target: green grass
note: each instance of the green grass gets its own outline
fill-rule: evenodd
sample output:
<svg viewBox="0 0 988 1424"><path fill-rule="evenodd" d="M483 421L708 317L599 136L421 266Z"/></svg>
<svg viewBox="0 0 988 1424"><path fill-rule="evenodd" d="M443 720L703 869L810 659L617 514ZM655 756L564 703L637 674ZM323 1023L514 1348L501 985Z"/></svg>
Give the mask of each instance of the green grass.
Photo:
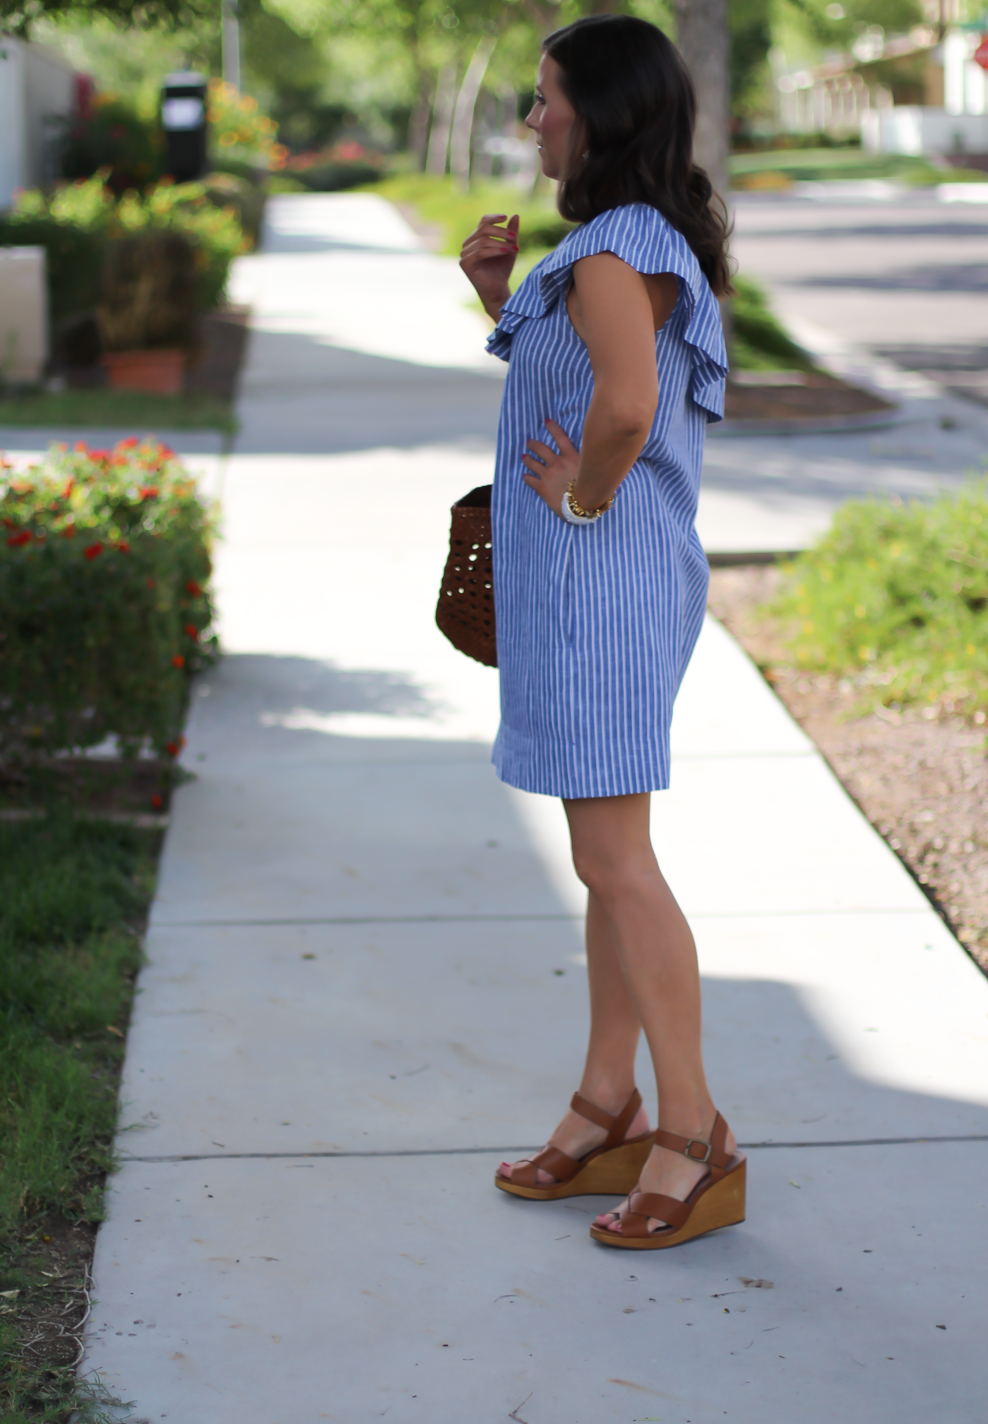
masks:
<svg viewBox="0 0 988 1424"><path fill-rule="evenodd" d="M114 427L142 432L155 429L213 429L228 434L235 433L236 424L231 405L219 398L205 394L158 396L138 392L96 389L92 390L70 390L60 393L33 391L0 396L0 426L30 427L43 426Z"/></svg>
<svg viewBox="0 0 988 1424"><path fill-rule="evenodd" d="M55 806L45 820L0 823L0 1291L17 1290L16 1308L0 1316L0 1419L64 1421L77 1396L74 1371L26 1351L25 1344L50 1281L43 1277L45 1223L57 1220L96 1222L101 1218L104 1177L111 1164L117 1089L126 1025L141 953L139 936L152 891L157 843L153 836L104 822L77 819Z"/></svg>
<svg viewBox="0 0 988 1424"><path fill-rule="evenodd" d="M885 179L918 186L934 185L946 182L988 181L988 175L974 170L960 169L946 170L936 167L923 158L904 155L876 154L848 148L820 148L816 149L789 149L763 152L734 154L730 160L730 172L740 188L755 175L776 174L791 182L863 179Z"/></svg>
<svg viewBox="0 0 988 1424"><path fill-rule="evenodd" d="M982 719L988 710L988 481L980 480L958 493L943 494L934 503L855 501L842 506L827 534L790 566L780 592L765 611L782 625L790 649L798 666L848 676L857 685L866 707L879 703L895 710L911 704L938 705L950 713Z"/></svg>
<svg viewBox="0 0 988 1424"><path fill-rule="evenodd" d="M736 294L731 303L733 330L731 365L733 370L811 370L813 364L807 353L790 338L771 310L767 294L758 283L739 274L734 279Z"/></svg>

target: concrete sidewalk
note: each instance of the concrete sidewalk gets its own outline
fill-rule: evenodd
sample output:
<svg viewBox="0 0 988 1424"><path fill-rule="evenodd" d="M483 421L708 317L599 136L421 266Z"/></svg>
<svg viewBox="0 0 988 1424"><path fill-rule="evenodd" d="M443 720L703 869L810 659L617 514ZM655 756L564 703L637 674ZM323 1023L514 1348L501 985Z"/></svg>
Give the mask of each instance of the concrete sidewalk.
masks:
<svg viewBox="0 0 988 1424"><path fill-rule="evenodd" d="M125 1156L96 1245L96 1299L85 1364L134 1407L120 1418L188 1424L304 1424L324 1418L594 1424L602 1420L828 1424L981 1420L988 1095L988 985L736 645L712 622L706 627L677 707L674 789L654 799L658 854L696 929L705 984L707 1055L715 1097L751 1154L748 1222L675 1251L635 1257L594 1246L586 1232L599 1200L525 1204L495 1192L490 1178L501 1155L541 1144L576 1084L587 1023L580 892L569 865L561 807L502 787L488 764L497 711L496 674L455 654L431 622L453 498L489 475L489 450L475 430L442 436L440 412L459 378L425 353L422 364L364 365L341 393L320 367L307 398L266 387L272 429L343 429L358 398L387 434L379 446L349 438L325 454L265 450L261 420L227 464L218 578L226 659L197 686L184 761L197 778L176 794L126 1058L120 1147ZM342 233L369 275L405 258L388 213L344 198L312 210L311 243L346 281ZM403 435L396 412L413 377L433 433ZM452 273L443 259L413 253L433 307ZM453 303L434 319L446 342L482 324ZM336 361L346 334L339 313L312 342ZM480 365L468 426L500 386ZM306 209L290 199L295 241L303 242Z"/></svg>

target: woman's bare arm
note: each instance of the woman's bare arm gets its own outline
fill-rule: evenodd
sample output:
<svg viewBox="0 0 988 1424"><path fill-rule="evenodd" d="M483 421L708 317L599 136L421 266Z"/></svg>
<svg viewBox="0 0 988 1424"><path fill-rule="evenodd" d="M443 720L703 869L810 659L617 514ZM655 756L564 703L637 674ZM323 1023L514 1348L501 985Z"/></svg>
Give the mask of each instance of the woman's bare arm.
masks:
<svg viewBox="0 0 988 1424"><path fill-rule="evenodd" d="M655 353L655 334L673 310L678 293L678 280L669 273L647 278L612 253L601 253L575 262L567 309L578 335L586 342L594 380L593 396L583 428L582 447L578 452L556 422L546 421L562 453L557 457L543 442L529 441L525 463L531 473L524 478L558 513L569 481L575 478L575 498L586 509L599 508L613 495L645 446L659 400Z"/></svg>

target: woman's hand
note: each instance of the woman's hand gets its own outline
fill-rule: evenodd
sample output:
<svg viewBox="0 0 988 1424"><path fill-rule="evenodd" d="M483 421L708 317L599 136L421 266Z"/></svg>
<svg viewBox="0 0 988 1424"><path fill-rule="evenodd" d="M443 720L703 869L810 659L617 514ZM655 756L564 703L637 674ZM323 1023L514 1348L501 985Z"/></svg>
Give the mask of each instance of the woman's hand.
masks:
<svg viewBox="0 0 988 1424"><path fill-rule="evenodd" d="M501 309L510 294L508 284L518 251L519 216L514 215L507 219L506 227L499 226L506 221L507 214L484 215L476 230L466 239L461 250L460 266L478 293L485 309L495 322L499 320Z"/></svg>
<svg viewBox="0 0 988 1424"><path fill-rule="evenodd" d="M557 454L545 443L533 440L526 442L528 453L523 458L523 462L531 473L523 475L524 482L537 493L560 519L563 500L571 481L575 480L579 473L580 453L572 443L563 429L554 421L546 419L545 423L561 453Z"/></svg>

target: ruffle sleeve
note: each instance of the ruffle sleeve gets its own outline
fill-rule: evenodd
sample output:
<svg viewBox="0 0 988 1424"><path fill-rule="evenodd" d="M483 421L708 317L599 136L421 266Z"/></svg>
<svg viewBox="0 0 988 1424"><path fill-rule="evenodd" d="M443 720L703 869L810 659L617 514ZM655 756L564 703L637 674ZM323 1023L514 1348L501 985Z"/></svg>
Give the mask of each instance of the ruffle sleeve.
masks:
<svg viewBox="0 0 988 1424"><path fill-rule="evenodd" d="M728 366L719 307L693 253L681 234L655 209L645 204L632 204L609 210L569 233L552 254L537 265L505 305L498 324L488 341L489 352L509 360L512 336L524 319L544 317L568 291L574 262L601 252L612 252L642 274L672 273L680 279L681 295L685 293L687 324L684 338L691 349L693 364L690 394L713 422L724 418L724 385Z"/></svg>

